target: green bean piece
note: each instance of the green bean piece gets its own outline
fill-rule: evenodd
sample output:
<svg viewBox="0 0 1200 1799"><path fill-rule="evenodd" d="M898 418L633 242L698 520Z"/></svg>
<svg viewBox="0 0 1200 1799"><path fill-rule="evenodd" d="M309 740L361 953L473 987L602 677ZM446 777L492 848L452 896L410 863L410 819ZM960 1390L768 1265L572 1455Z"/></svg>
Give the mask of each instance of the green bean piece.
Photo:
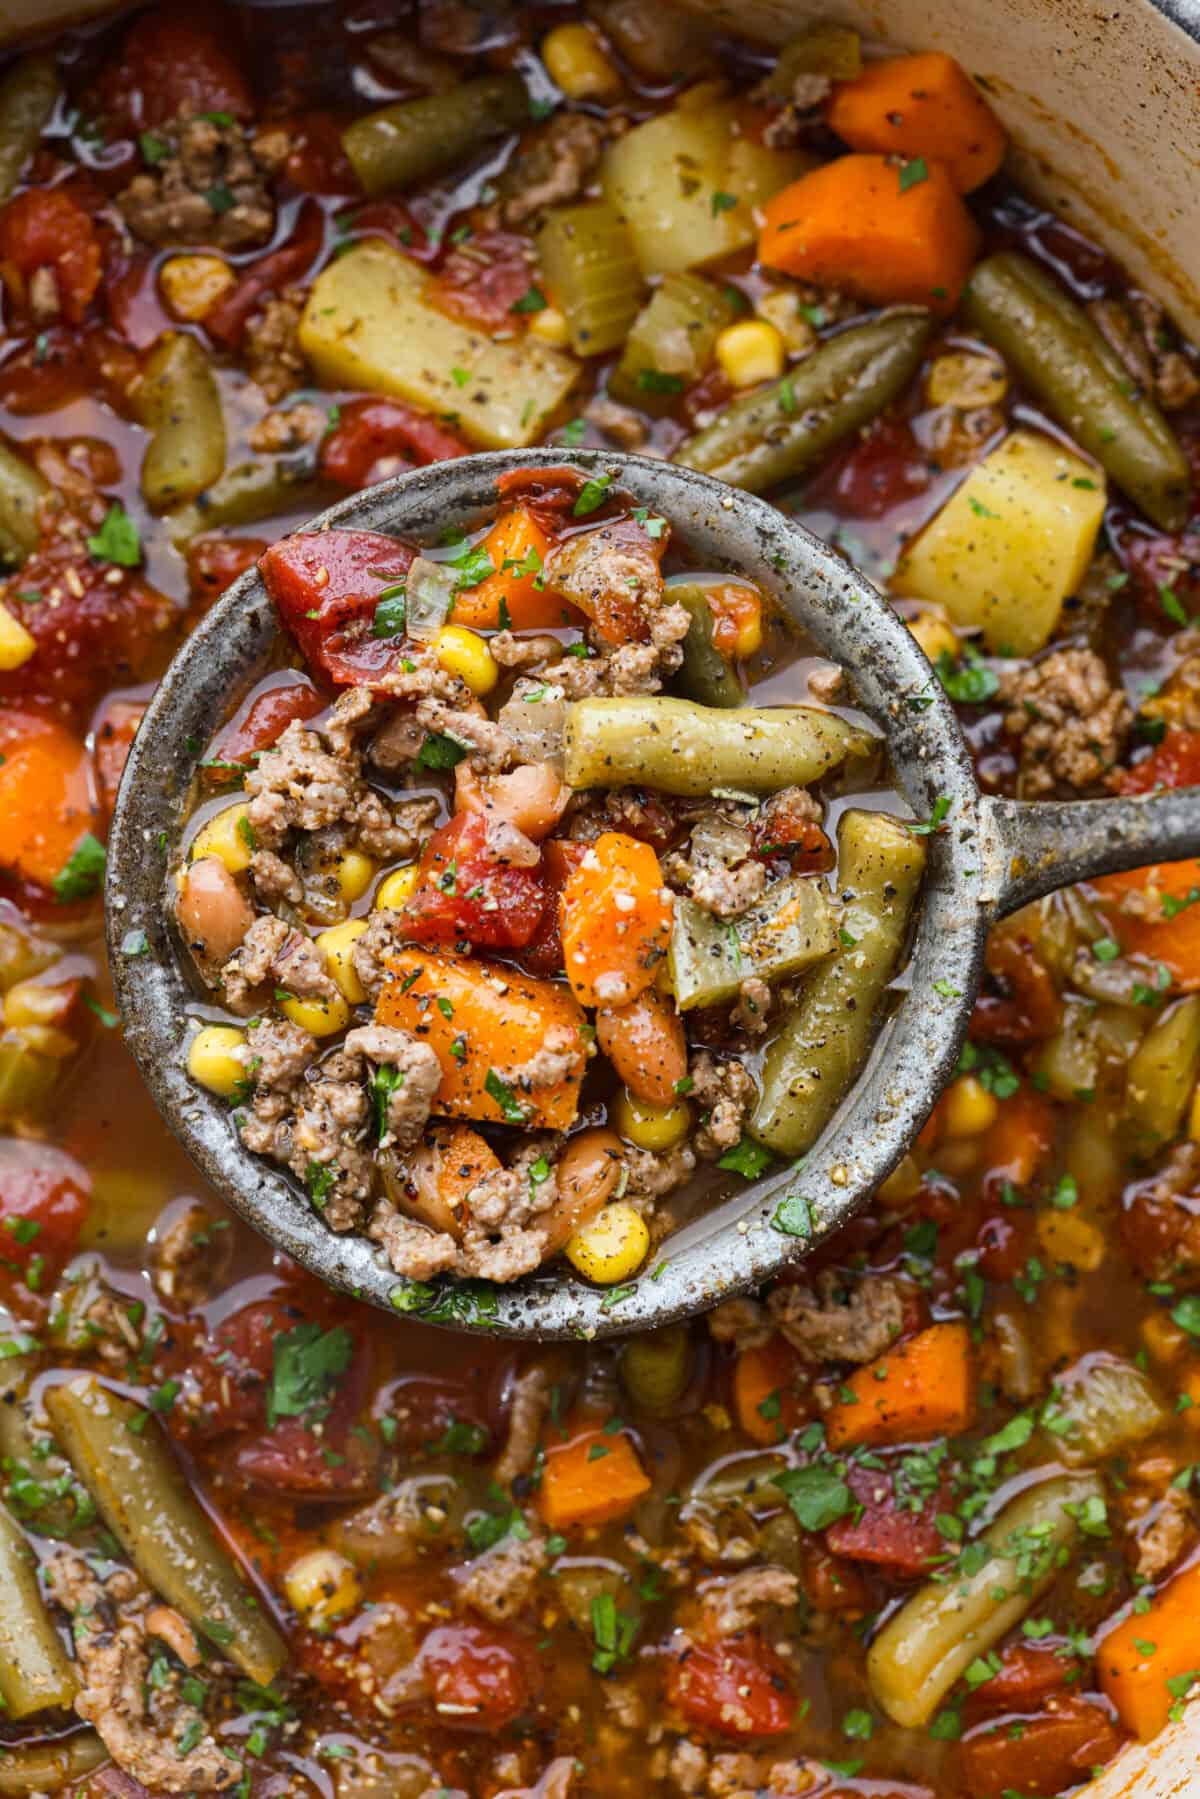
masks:
<svg viewBox="0 0 1200 1799"><path fill-rule="evenodd" d="M671 586L668 594L672 603L682 605L689 614L691 622L682 645L683 659L677 679L686 695L702 705L718 708L742 707L745 703L745 693L735 670L715 646L713 613L705 590L697 585Z"/></svg>
<svg viewBox="0 0 1200 1799"><path fill-rule="evenodd" d="M6 199L13 193L51 115L60 92L60 86L55 58L47 53L34 53L22 57L5 74L0 83L0 200Z"/></svg>
<svg viewBox="0 0 1200 1799"><path fill-rule="evenodd" d="M851 27L828 21L818 21L809 25L781 49L775 67L762 83L766 93L790 100L797 77L803 75L819 75L838 80L849 80L859 76L862 67L861 46L858 33Z"/></svg>
<svg viewBox="0 0 1200 1799"><path fill-rule="evenodd" d="M1172 429L1150 396L1138 390L1132 376L1085 312L1040 267L1016 252L1001 252L978 264L970 278L962 302L967 319L1002 355L1031 391L1126 493L1160 528L1177 531L1186 523L1191 483L1188 461Z"/></svg>
<svg viewBox="0 0 1200 1799"><path fill-rule="evenodd" d="M1176 1135L1200 1073L1200 994L1192 994L1178 1001L1151 1025L1128 1065L1126 1089L1128 1111L1133 1123L1162 1141Z"/></svg>
<svg viewBox="0 0 1200 1799"><path fill-rule="evenodd" d="M1101 1499L1101 1484L1093 1474L1048 1479L1027 1490L1005 1507L981 1540L990 1553L987 1560L970 1575L949 1574L922 1587L886 1625L869 1650L867 1680L876 1702L892 1721L909 1730L924 1726L971 1663L985 1654L1022 1618L1052 1582L1063 1558L1078 1538L1081 1509Z"/></svg>
<svg viewBox="0 0 1200 1799"><path fill-rule="evenodd" d="M808 473L840 441L873 419L899 395L915 374L933 331L932 320L924 310L897 309L826 339L779 381L735 398L712 424L689 438L677 450L672 460L756 493Z"/></svg>
<svg viewBox="0 0 1200 1799"><path fill-rule="evenodd" d="M87 1375L57 1386L46 1395L45 1405L62 1445L105 1520L146 1582L257 1684L269 1685L287 1658L286 1645L213 1529L186 1481L156 1422L140 1409Z"/></svg>
<svg viewBox="0 0 1200 1799"><path fill-rule="evenodd" d="M21 1530L4 1507L0 1505L0 1687L6 1715L17 1720L51 1708L69 1708L79 1687L72 1664L66 1655L57 1630L46 1609L39 1582L36 1559Z"/></svg>
<svg viewBox="0 0 1200 1799"><path fill-rule="evenodd" d="M703 276L687 271L666 274L629 329L621 359L608 379L608 392L615 398L654 414L669 411L681 391L703 376L711 360L720 331L737 318L740 308L728 292Z"/></svg>
<svg viewBox="0 0 1200 1799"><path fill-rule="evenodd" d="M632 1405L652 1415L666 1414L675 1406L687 1388L691 1371L691 1348L689 1331L683 1326L671 1326L657 1331L645 1333L627 1340L622 1351L620 1366L620 1378Z"/></svg>
<svg viewBox="0 0 1200 1799"><path fill-rule="evenodd" d="M49 492L49 485L38 471L21 455L0 441L0 559L18 567L36 549L39 539L37 516L39 502Z"/></svg>
<svg viewBox="0 0 1200 1799"><path fill-rule="evenodd" d="M109 1760L109 1754L99 1736L89 1728L52 1741L5 1747L0 1756L0 1796L15 1796L56 1793Z"/></svg>
<svg viewBox="0 0 1200 1799"><path fill-rule="evenodd" d="M808 982L795 1009L786 1015L764 1058L761 1095L749 1126L750 1134L782 1156L799 1156L815 1141L864 1064L873 1038L877 1008L902 951L926 859L923 843L897 820L885 814L849 810L840 821L837 886L851 895L841 915L838 950Z"/></svg>
<svg viewBox="0 0 1200 1799"><path fill-rule="evenodd" d="M799 706L717 710L675 697L653 696L584 699L568 707L565 728L565 780L574 788L644 785L677 795L699 797L724 787L752 794L768 794L791 785L806 785L833 771L849 757L867 753L874 740L829 711Z"/></svg>
<svg viewBox="0 0 1200 1799"><path fill-rule="evenodd" d="M567 319L572 348L579 357L603 354L622 346L639 310L644 284L629 228L614 207L604 200L548 210L538 230L536 242L542 280Z"/></svg>
<svg viewBox="0 0 1200 1799"><path fill-rule="evenodd" d="M736 997L742 982L751 977L771 983L790 978L831 954L837 944L837 918L819 882L811 876L799 876L772 883L757 902L733 920L721 920L688 898L676 896L668 967L676 1002L681 1011L723 1003Z"/></svg>
<svg viewBox="0 0 1200 1799"><path fill-rule="evenodd" d="M355 120L342 134L342 146L365 192L372 196L394 188L410 187L451 169L491 139L516 131L531 123L529 96L520 76L502 72L467 81L445 92L395 103Z"/></svg>
<svg viewBox="0 0 1200 1799"><path fill-rule="evenodd" d="M312 512L330 501L331 488L313 478L311 468L291 458L282 457L271 460L255 460L228 467L216 482L191 503L168 512L165 522L173 546L180 550L199 534L219 527L248 525L292 511Z"/></svg>
<svg viewBox="0 0 1200 1799"><path fill-rule="evenodd" d="M140 481L143 496L152 510L161 511L193 499L217 482L225 468L226 435L219 388L209 358L197 339L183 333L169 333L155 345L147 360L138 394L139 417L152 433L143 458Z"/></svg>

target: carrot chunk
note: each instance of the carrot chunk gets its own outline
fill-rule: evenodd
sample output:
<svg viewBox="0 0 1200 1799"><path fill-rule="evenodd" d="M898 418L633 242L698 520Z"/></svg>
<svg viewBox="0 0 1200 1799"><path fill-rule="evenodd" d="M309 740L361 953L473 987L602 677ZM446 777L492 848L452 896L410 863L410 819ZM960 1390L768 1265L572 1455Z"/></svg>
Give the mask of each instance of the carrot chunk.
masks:
<svg viewBox="0 0 1200 1799"><path fill-rule="evenodd" d="M827 110L828 124L855 151L934 159L945 165L957 190L966 193L994 175L1004 156L1006 137L1004 128L960 64L942 52L927 52L893 58L868 65L857 78L836 85Z"/></svg>
<svg viewBox="0 0 1200 1799"><path fill-rule="evenodd" d="M672 913L671 893L665 888L656 852L648 845L620 832L602 833L568 878L561 899L562 948L567 977L579 1002L591 1006L627 1004L652 984L670 940Z"/></svg>
<svg viewBox="0 0 1200 1799"><path fill-rule="evenodd" d="M432 1109L438 1114L538 1128L567 1129L575 1120L586 1053L580 1008L564 986L522 975L480 959L439 955L404 949L387 960L394 977L385 987L377 1008L378 1022L414 1033L433 1048L444 1074ZM568 1060L570 1072L547 1079L535 1062L541 1055Z"/></svg>
<svg viewBox="0 0 1200 1799"><path fill-rule="evenodd" d="M856 1372L843 1385L855 1397L839 1399L826 1416L826 1438L834 1450L864 1445L877 1446L924 1440L965 1430L972 1413L972 1380L967 1327L961 1323L937 1323Z"/></svg>
<svg viewBox="0 0 1200 1799"><path fill-rule="evenodd" d="M735 1415L740 1429L755 1442L771 1445L782 1440L803 1422L809 1412L800 1389L801 1364L798 1355L781 1336L776 1335L763 1345L745 1350L738 1356L733 1375L733 1395Z"/></svg>
<svg viewBox="0 0 1200 1799"><path fill-rule="evenodd" d="M600 1524L626 1515L652 1486L627 1435L578 1422L567 1425L567 1441L546 1443L542 1479L538 1494L538 1506L543 1521L551 1529Z"/></svg>
<svg viewBox="0 0 1200 1799"><path fill-rule="evenodd" d="M476 586L457 594L450 619L456 625L485 630L509 627L517 631L541 628L559 628L578 616L564 600L547 589L541 574L551 542L531 510L519 507L500 516L480 546L489 555L495 571Z"/></svg>
<svg viewBox="0 0 1200 1799"><path fill-rule="evenodd" d="M913 302L943 313L954 309L981 237L943 164L900 165L880 155L849 155L819 167L782 190L767 205L758 251L761 263L815 283L839 287L875 303Z"/></svg>
<svg viewBox="0 0 1200 1799"><path fill-rule="evenodd" d="M80 840L95 830L98 818L92 801L89 759L83 743L71 732L46 715L9 709L0 714L0 865L26 880L49 889L65 870Z"/></svg>
<svg viewBox="0 0 1200 1799"><path fill-rule="evenodd" d="M1124 1726L1144 1742L1158 1734L1200 1663L1200 1645L1196 1622L1200 1609L1200 1560L1185 1568L1155 1595L1147 1611L1133 1613L1104 1637L1096 1650L1101 1690L1111 1702Z"/></svg>

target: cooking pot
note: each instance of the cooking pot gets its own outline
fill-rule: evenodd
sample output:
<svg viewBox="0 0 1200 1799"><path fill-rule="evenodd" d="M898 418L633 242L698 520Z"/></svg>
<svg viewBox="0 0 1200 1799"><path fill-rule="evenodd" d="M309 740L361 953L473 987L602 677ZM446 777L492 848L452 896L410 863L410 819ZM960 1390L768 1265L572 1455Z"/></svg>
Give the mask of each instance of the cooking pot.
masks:
<svg viewBox="0 0 1200 1799"><path fill-rule="evenodd" d="M814 15L852 25L873 42L898 48L936 48L953 54L978 80L1011 134L1011 170L1025 189L1114 252L1138 281L1159 296L1184 330L1200 339L1200 0L1132 0L1105 10L1086 0L887 0L887 7L862 0L675 0L697 16L737 34L780 44ZM1132 1745L1086 1790L1080 1799L1200 1799L1200 1705L1199 1701L1149 1745ZM0 46L34 38L112 10L111 0L0 0ZM249 5L304 4L306 0L245 0Z"/></svg>

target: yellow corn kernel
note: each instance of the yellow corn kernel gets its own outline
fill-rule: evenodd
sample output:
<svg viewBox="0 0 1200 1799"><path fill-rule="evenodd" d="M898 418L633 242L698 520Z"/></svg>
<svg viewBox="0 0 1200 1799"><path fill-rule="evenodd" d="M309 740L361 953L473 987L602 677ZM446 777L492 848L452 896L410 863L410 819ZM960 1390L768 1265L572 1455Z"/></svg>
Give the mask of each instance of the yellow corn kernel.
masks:
<svg viewBox="0 0 1200 1799"><path fill-rule="evenodd" d="M323 1625L354 1610L362 1597L362 1583L356 1567L345 1557L330 1548L318 1548L304 1554L287 1569L283 1581L286 1596L293 1609L313 1625Z"/></svg>
<svg viewBox="0 0 1200 1799"><path fill-rule="evenodd" d="M952 1138L967 1138L977 1136L987 1130L996 1119L999 1109L999 1103L974 1074L964 1074L954 1081L946 1091L939 1107L939 1119L945 1136Z"/></svg>
<svg viewBox="0 0 1200 1799"><path fill-rule="evenodd" d="M373 880L377 865L371 858L357 850L347 850L338 856L335 867L335 877L341 897L348 903L353 903L365 893Z"/></svg>
<svg viewBox="0 0 1200 1799"><path fill-rule="evenodd" d="M570 341L570 328L565 314L557 307L549 305L530 315L528 325L529 332L545 344L558 348L566 348Z"/></svg>
<svg viewBox="0 0 1200 1799"><path fill-rule="evenodd" d="M235 283L235 272L222 258L209 254L182 254L166 259L159 271L159 287L164 304L175 319L182 322L200 322L220 297Z"/></svg>
<svg viewBox="0 0 1200 1799"><path fill-rule="evenodd" d="M355 968L352 955L353 943L367 930L367 921L363 919L352 919L331 927L317 935L315 941L323 956L329 973L345 999L352 1004L364 1003L366 994Z"/></svg>
<svg viewBox="0 0 1200 1799"><path fill-rule="evenodd" d="M908 628L931 663L936 663L941 655L945 653L956 659L959 653L960 642L957 634L948 622L930 611L921 611L906 621Z"/></svg>
<svg viewBox="0 0 1200 1799"><path fill-rule="evenodd" d="M767 289L754 304L757 314L768 321L779 332L788 351L794 354L804 354L813 348L817 337L816 329L807 316L799 294L791 288Z"/></svg>
<svg viewBox="0 0 1200 1799"><path fill-rule="evenodd" d="M254 846L254 836L247 817L247 804L240 803L224 809L206 821L189 846L188 859L194 862L209 856L216 856L233 875L249 868Z"/></svg>
<svg viewBox="0 0 1200 1799"><path fill-rule="evenodd" d="M37 647L36 640L18 619L4 606L0 603L0 671L11 671L20 667L30 659Z"/></svg>
<svg viewBox="0 0 1200 1799"><path fill-rule="evenodd" d="M719 1436L725 1436L733 1427L733 1420L726 1406L717 1402L710 1402L701 1409L701 1414L712 1431Z"/></svg>
<svg viewBox="0 0 1200 1799"><path fill-rule="evenodd" d="M932 405L948 405L964 410L998 405L1004 397L1007 387L1007 376L1003 365L997 358L969 352L954 351L938 356L930 367L926 383L927 397Z"/></svg>
<svg viewBox="0 0 1200 1799"><path fill-rule="evenodd" d="M1037 1236L1046 1256L1055 1262L1069 1265L1085 1272L1095 1272L1107 1257L1104 1235L1096 1225L1073 1210L1051 1210L1040 1213L1037 1223Z"/></svg>
<svg viewBox="0 0 1200 1799"><path fill-rule="evenodd" d="M556 27L547 34L541 45L541 59L549 75L567 98L575 101L611 99L621 92L623 85L620 73L606 55L594 31L585 23L571 23Z"/></svg>
<svg viewBox="0 0 1200 1799"><path fill-rule="evenodd" d="M649 1247L649 1232L640 1214L625 1201L615 1201L604 1205L591 1221L568 1240L564 1252L579 1273L599 1284L612 1285L632 1276L644 1260Z"/></svg>
<svg viewBox="0 0 1200 1799"><path fill-rule="evenodd" d="M715 349L718 363L735 388L747 388L782 375L785 364L785 343L780 331L766 319L743 320L723 329L717 339Z"/></svg>
<svg viewBox="0 0 1200 1799"><path fill-rule="evenodd" d="M682 1100L666 1106L642 1100L623 1087L612 1107L612 1122L619 1133L638 1148L658 1152L668 1150L682 1141L688 1132L691 1120L690 1107Z"/></svg>
<svg viewBox="0 0 1200 1799"><path fill-rule="evenodd" d="M446 625L439 629L433 641L433 649L437 661L445 671L461 679L476 697L483 697L495 687L499 674L499 669L485 640L477 633L465 627Z"/></svg>
<svg viewBox="0 0 1200 1799"><path fill-rule="evenodd" d="M1151 1357L1160 1364L1169 1364L1177 1360L1187 1347L1190 1341L1188 1334L1164 1311L1156 1311L1144 1318L1139 1326L1142 1340Z"/></svg>
<svg viewBox="0 0 1200 1799"><path fill-rule="evenodd" d="M915 1199L921 1188L921 1173L918 1165L912 1156L906 1154L898 1165L877 1190L876 1196L881 1204L888 1209L904 1209Z"/></svg>
<svg viewBox="0 0 1200 1799"><path fill-rule="evenodd" d="M247 1064L242 1052L246 1044L246 1036L242 1030L230 1026L212 1025L199 1030L187 1048L186 1069L193 1080L223 1098L231 1098L247 1077Z"/></svg>
<svg viewBox="0 0 1200 1799"><path fill-rule="evenodd" d="M278 1002L281 1012L293 1023L313 1036L319 1038L331 1035L344 1029L349 1024L351 1016L349 1004L340 992L329 1000L289 997Z"/></svg>
<svg viewBox="0 0 1200 1799"><path fill-rule="evenodd" d="M385 877L378 887L375 897L375 907L390 910L403 910L416 888L420 872L415 864L394 871Z"/></svg>

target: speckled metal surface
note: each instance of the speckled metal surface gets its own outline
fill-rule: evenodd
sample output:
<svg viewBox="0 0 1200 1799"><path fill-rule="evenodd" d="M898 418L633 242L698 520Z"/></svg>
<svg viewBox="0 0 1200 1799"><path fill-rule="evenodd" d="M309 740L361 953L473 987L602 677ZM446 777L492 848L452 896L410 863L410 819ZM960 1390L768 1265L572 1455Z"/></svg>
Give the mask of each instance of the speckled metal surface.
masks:
<svg viewBox="0 0 1200 1799"><path fill-rule="evenodd" d="M847 1221L902 1157L956 1063L979 978L986 929L995 916L1067 879L1165 856L1200 852L1200 793L1033 809L981 800L954 712L910 633L874 590L832 551L767 503L661 461L587 450L569 459L586 473L608 472L639 501L666 514L703 566L741 571L773 593L821 649L849 669L861 704L889 738L897 782L916 816L925 818L941 794L951 801L943 828L929 838L930 862L906 988L865 1073L804 1163L770 1175L672 1237L654 1268L615 1295L590 1288L563 1269L434 1308L434 1321L516 1337L602 1336L669 1322L768 1279ZM198 1005L185 954L169 921L168 885L199 756L215 725L269 664L276 641L276 617L257 574L237 581L189 639L164 678L133 744L115 813L109 849L108 927L116 990L128 1043L162 1113L208 1179L250 1223L333 1285L380 1306L409 1308L411 1297L364 1237L333 1235L287 1177L241 1148L225 1105L192 1085L182 1065L188 1018ZM476 455L406 475L339 504L315 521L429 540L449 525L474 526L494 507L496 477L509 468L562 465L560 451ZM807 1200L813 1233L804 1239L784 1234L771 1222L783 1197L797 1191ZM119 953L123 937L134 928L145 932L151 953L130 960Z"/></svg>

